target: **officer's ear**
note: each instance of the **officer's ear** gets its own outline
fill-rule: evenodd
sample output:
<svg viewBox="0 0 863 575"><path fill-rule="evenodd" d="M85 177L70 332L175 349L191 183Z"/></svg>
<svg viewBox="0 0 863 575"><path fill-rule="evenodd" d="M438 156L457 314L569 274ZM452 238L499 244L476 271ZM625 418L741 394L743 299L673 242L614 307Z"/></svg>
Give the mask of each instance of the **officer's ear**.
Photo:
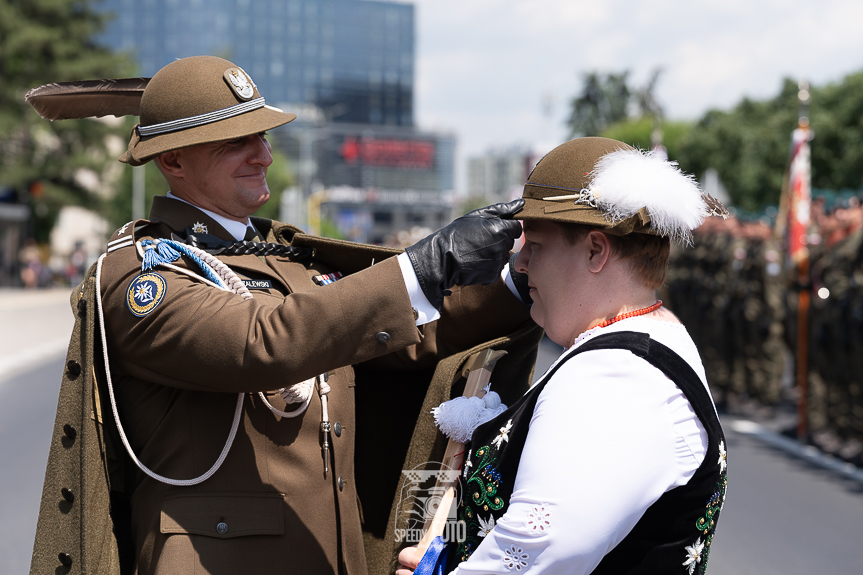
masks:
<svg viewBox="0 0 863 575"><path fill-rule="evenodd" d="M181 158L180 150L172 150L156 156L154 160L162 173L167 176L179 177L183 177L183 165Z"/></svg>

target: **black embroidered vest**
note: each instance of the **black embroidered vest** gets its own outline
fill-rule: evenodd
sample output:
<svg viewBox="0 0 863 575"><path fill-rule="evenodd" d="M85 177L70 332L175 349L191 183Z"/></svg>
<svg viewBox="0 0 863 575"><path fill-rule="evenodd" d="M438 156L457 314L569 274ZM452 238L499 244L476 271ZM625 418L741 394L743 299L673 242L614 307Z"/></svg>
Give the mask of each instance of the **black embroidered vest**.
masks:
<svg viewBox="0 0 863 575"><path fill-rule="evenodd" d="M725 498L727 479L725 468L725 439L711 400L700 379L689 365L672 350L642 332L618 332L596 337L572 351L518 401L494 419L478 427L465 447L468 452L460 479L459 519L466 522L467 539L450 547L446 572L452 571L462 561L467 560L482 540L477 534L491 514L497 522L507 509L535 405L546 384L561 365L577 354L599 349L626 349L649 362L671 379L684 394L707 432L708 444L704 460L689 482L665 493L649 508L626 537L600 561L593 574L662 574L700 575L705 572L716 523Z"/></svg>

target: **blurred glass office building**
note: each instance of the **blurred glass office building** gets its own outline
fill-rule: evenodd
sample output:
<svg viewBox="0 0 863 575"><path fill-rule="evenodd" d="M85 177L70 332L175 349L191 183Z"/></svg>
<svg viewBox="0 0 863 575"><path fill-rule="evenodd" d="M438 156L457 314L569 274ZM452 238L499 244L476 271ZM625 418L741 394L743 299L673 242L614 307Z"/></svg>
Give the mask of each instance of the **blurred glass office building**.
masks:
<svg viewBox="0 0 863 575"><path fill-rule="evenodd" d="M331 121L409 126L413 124L414 41L414 8L411 4L356 0L103 0L102 9L113 13L114 18L101 38L109 46L133 54L143 76L150 76L176 58L205 54L224 57L244 67L270 103L302 102L313 103L322 109Z"/></svg>
<svg viewBox="0 0 863 575"><path fill-rule="evenodd" d="M413 106L415 44L413 4L362 0L103 0L100 9L114 14L100 42L133 55L143 76L151 76L174 59L201 54L218 55L234 62L250 74L269 104L297 113L298 120L274 132L274 142L290 156L301 199L314 192L340 186L342 202L323 200L323 215L334 221L372 222L365 226L350 225L345 235L354 240L379 242L402 223L435 228L448 221L451 210L450 191L453 185L455 142L453 135L425 132L414 127ZM404 205L369 199L418 197L397 192L424 192L421 197L436 200ZM353 187L364 200L352 205L343 189Z"/></svg>

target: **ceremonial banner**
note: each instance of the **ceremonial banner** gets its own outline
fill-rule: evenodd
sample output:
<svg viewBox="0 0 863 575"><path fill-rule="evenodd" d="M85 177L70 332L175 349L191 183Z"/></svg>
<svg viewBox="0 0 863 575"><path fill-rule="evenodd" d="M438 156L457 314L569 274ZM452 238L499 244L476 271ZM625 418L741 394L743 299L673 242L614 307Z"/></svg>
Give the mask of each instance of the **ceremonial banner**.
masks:
<svg viewBox="0 0 863 575"><path fill-rule="evenodd" d="M792 147L789 171L789 186L787 234L788 255L793 262L798 263L808 256L807 244L810 219L811 184L810 163L810 151L809 142L811 138L811 133L808 127L799 127L792 133Z"/></svg>

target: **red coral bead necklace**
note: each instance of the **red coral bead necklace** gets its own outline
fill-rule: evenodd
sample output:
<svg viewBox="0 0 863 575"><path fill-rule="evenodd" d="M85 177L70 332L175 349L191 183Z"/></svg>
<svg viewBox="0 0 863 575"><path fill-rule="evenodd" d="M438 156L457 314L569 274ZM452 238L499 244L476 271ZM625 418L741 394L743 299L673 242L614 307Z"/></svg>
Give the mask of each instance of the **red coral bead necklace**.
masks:
<svg viewBox="0 0 863 575"><path fill-rule="evenodd" d="M621 320L650 313L660 308L663 302L658 300L650 306L629 312L626 312L605 320L595 327L601 328L606 327Z"/></svg>

